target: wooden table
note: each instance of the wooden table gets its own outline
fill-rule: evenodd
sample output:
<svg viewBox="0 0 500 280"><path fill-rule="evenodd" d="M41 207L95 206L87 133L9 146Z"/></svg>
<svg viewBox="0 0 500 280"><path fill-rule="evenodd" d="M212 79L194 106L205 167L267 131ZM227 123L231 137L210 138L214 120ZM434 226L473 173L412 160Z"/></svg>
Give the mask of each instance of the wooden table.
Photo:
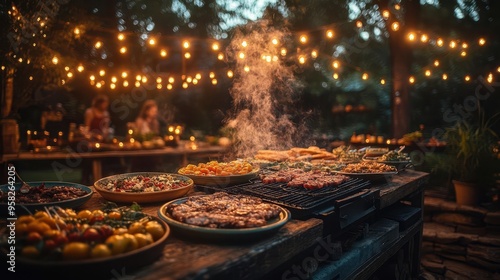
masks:
<svg viewBox="0 0 500 280"><path fill-rule="evenodd" d="M8 154L2 155L0 162L5 164L6 163L20 161L58 160L65 160L65 164L70 168L77 167L79 159L92 159L92 169L93 179L96 180L102 178L102 159L106 158L135 157L160 156L182 156L181 166L188 164L188 158L194 156L219 157L228 151L228 147L214 146L209 146L207 147L200 147L196 150L179 147L175 148L169 147L158 149L128 150L99 151L93 152L78 152L70 148L69 147L57 152L43 153L35 153L26 151L15 154Z"/></svg>
<svg viewBox="0 0 500 280"><path fill-rule="evenodd" d="M155 262L137 271L127 271L127 267L116 267L108 278L121 279L263 279L302 279L293 273L297 265L301 267L314 257L308 254L324 245L323 226L323 220L313 218L302 221L293 219L289 222L274 235L264 239L250 242L246 241L238 244L216 244L208 242L196 242L173 233L168 239L162 256ZM420 245L422 233L422 215L420 219L407 230L396 233L398 237L384 245L384 251L371 253L361 252L364 257L364 262L355 262L351 263L352 271L341 271L337 261L328 260L309 274L314 279L336 279L337 275L343 275L338 279L367 279L381 267L405 248L411 245L413 249L407 253L413 267L412 274L418 273L418 266L420 259ZM407 201L417 208L423 200L423 188L429 174L409 170L395 176L390 183L372 186L380 191L380 211L401 200ZM81 209L99 209L105 200L96 192ZM158 210L162 203L142 205L144 212L156 216ZM346 259L357 252L353 251L344 252L340 260ZM373 224L381 224L379 220ZM371 242L364 239L365 244Z"/></svg>

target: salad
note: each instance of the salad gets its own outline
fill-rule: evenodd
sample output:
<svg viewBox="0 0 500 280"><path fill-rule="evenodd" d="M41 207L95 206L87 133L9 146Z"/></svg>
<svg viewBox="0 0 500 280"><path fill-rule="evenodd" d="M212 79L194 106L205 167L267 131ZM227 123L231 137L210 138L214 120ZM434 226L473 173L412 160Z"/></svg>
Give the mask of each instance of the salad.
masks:
<svg viewBox="0 0 500 280"><path fill-rule="evenodd" d="M121 179L111 180L103 186L103 189L110 191L117 192L153 192L166 191L178 189L186 187L191 183L185 180L181 177L170 174L163 174L161 175L148 176L138 175Z"/></svg>

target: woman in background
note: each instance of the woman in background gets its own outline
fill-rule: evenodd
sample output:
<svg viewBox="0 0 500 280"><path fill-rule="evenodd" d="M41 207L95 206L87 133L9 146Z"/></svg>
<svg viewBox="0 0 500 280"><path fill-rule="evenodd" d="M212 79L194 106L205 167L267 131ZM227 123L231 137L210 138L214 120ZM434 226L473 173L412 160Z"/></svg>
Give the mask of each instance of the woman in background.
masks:
<svg viewBox="0 0 500 280"><path fill-rule="evenodd" d="M151 134L160 135L160 124L158 118L158 106L154 100L146 100L144 103L138 116L136 119L136 127L139 134Z"/></svg>
<svg viewBox="0 0 500 280"><path fill-rule="evenodd" d="M108 133L110 122L110 115L108 111L109 101L107 96L103 95L99 95L94 98L92 102L92 106L85 111L84 118L84 124L88 129L93 135L99 135L104 136Z"/></svg>

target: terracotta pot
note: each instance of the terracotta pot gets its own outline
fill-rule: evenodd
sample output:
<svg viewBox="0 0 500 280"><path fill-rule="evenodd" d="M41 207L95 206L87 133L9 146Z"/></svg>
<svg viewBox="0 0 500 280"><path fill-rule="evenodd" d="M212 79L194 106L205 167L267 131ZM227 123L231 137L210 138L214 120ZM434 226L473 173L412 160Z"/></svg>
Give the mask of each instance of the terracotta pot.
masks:
<svg viewBox="0 0 500 280"><path fill-rule="evenodd" d="M455 189L456 199L457 204L461 205L465 205L474 206L478 204L480 198L481 192L481 191L476 183L470 183L453 180L453 184Z"/></svg>

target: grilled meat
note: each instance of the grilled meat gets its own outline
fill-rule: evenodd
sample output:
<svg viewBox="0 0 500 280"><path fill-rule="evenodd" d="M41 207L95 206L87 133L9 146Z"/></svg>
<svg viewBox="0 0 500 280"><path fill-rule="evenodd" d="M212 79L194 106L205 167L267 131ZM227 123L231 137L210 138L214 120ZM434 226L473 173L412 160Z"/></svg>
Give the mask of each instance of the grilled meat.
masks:
<svg viewBox="0 0 500 280"><path fill-rule="evenodd" d="M349 177L342 175L333 175L328 173L317 171L304 171L300 169L286 169L270 174L266 174L261 176L262 181L264 184L281 183L285 183L289 187L303 187L307 189L317 189L329 186L337 186L349 179Z"/></svg>

